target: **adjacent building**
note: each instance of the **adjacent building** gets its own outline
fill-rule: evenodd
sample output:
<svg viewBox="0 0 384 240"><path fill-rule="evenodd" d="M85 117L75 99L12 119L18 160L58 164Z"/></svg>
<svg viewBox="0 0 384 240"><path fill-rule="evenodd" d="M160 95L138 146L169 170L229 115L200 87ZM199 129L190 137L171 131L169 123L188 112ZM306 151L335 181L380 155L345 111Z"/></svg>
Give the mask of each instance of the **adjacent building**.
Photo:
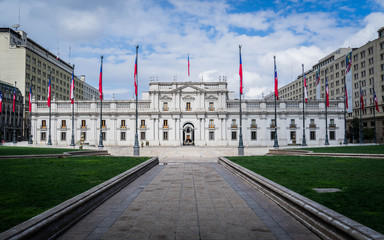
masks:
<svg viewBox="0 0 384 240"><path fill-rule="evenodd" d="M278 141L281 146L301 144L303 128L302 103L297 100L283 100L278 102L277 111L277 125L274 118L274 102L266 100L246 99L242 100L242 123L239 117L239 100L234 99L234 93L228 90L228 85L226 81L211 82L166 82L150 81L148 92L143 92L142 99L138 101L138 133L139 141L143 144L153 146L176 146L185 145L208 146L238 146L241 125L244 143L245 147L260 146L273 146L276 126L278 131ZM103 105L102 133L104 146L133 146L135 133L135 111L136 105L134 100L119 101L115 100L104 100ZM98 146L100 130L100 103L97 99L90 101L76 101L74 107L74 135L76 142L83 140L87 144ZM51 133L52 145L70 145L72 130L71 106L70 102L56 99L52 101L52 124ZM307 107L305 122L306 141L309 146L325 145L325 102L313 100ZM45 101L34 101L33 131L34 143L39 144L47 144L49 129L49 111ZM339 100L332 100L331 105L328 109L328 127L330 144L338 144L344 139L343 102Z"/></svg>
<svg viewBox="0 0 384 240"><path fill-rule="evenodd" d="M0 28L0 81L6 82L12 85L16 82L17 86L25 100L24 105L25 114L24 125L26 127L29 121L28 106L28 93L31 86L33 94L37 100L46 100L47 96L49 77L51 77L52 93L56 99L65 100L69 99L72 74L74 66L67 63L31 39L27 37L27 33L23 31L16 31L10 28ZM79 100L87 99L88 100L96 97L98 91L85 82L85 77L81 78L75 77L75 98ZM26 128L26 132L30 131Z"/></svg>
<svg viewBox="0 0 384 240"><path fill-rule="evenodd" d="M352 68L351 66L352 77L353 101L349 103L349 107L353 109L352 112L347 114L347 129L351 129L351 123L354 117L360 118L361 114L363 128L369 128L373 129L376 123L376 129L377 141L384 144L384 46L384 27L378 30L378 38L358 48L341 48L319 60L318 63L305 71L308 90L308 97L309 101L325 98L325 72L327 75L330 99L344 99L345 93L344 85L346 69L346 55L352 51ZM301 100L303 95L303 77L301 73L295 80L279 89L279 95L281 99ZM320 74L319 93L316 89L316 71L320 69ZM364 105L364 111L360 112L360 85L362 90ZM373 96L373 89L375 90L379 106L379 112L375 111L375 104ZM352 131L348 131L349 141L359 138L356 136L351 136ZM372 141L372 135L371 138L364 141Z"/></svg>
<svg viewBox="0 0 384 240"><path fill-rule="evenodd" d="M22 140L23 134L23 117L24 113L23 106L23 99L22 92L17 88L13 85L0 81L0 89L2 97L0 121L0 137L1 141L10 142L15 140L18 141ZM15 92L15 111L13 111L13 98Z"/></svg>

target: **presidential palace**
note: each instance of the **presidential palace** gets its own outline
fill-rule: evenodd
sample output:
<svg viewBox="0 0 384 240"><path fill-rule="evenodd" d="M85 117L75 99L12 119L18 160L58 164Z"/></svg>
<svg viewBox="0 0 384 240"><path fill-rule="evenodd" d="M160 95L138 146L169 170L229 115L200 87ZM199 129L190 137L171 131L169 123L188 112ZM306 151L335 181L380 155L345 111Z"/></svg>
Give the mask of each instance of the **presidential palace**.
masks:
<svg viewBox="0 0 384 240"><path fill-rule="evenodd" d="M236 147L239 143L240 128L239 101L228 87L227 81L225 77L215 82L166 82L150 81L148 92L143 92L141 98L138 102L138 138L140 145L153 146L179 146L184 145L207 146L227 146ZM275 102L267 99L242 99L242 134L245 147L260 146L273 146L275 137L275 127L277 127L278 142L281 146L301 144L303 136L303 103L299 100L279 100L276 107L277 123L275 121ZM135 137L136 107L136 100L104 100L102 108L102 124L100 124L100 100L83 100L74 102L74 138L76 142L83 140L85 144L98 146L101 126L103 142L104 146L133 146ZM47 145L49 131L53 145L67 145L71 144L72 128L72 106L69 100L54 99L51 105L51 132L49 128L49 109L46 101L33 100L32 134L34 144ZM344 139L344 102L339 100L331 100L330 105L327 109L327 119L324 100L311 100L305 106L305 117L304 126L306 142L309 146L324 145L327 128L330 145L340 144Z"/></svg>

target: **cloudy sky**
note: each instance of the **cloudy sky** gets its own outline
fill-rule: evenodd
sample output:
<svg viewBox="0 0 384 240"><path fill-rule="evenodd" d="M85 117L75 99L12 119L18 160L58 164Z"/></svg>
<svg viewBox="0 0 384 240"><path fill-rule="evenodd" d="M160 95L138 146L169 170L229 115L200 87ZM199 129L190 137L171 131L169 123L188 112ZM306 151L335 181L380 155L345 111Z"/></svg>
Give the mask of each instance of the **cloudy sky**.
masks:
<svg viewBox="0 0 384 240"><path fill-rule="evenodd" d="M27 31L28 36L55 54L59 53L61 59L75 65L75 75L86 75L86 81L97 88L100 65L100 56L104 55L103 76L105 98L129 99L133 96L133 75L135 56L135 46L139 44L139 91L147 91L150 79L154 76L160 81L188 81L187 56L189 52L190 58L191 81L218 81L219 76L226 76L229 88L237 93L239 88L239 65L238 46L242 44L242 54L245 94L245 98L260 98L262 93L267 94L274 88L273 56L276 54L279 85L283 86L296 78L301 72L301 63L305 64L305 70L309 69L321 58L340 47L358 47L377 37L377 30L384 25L384 0L249 0L213 0L207 1L189 0L17 0L0 0L0 26L8 27L19 22L19 8L21 30Z"/></svg>

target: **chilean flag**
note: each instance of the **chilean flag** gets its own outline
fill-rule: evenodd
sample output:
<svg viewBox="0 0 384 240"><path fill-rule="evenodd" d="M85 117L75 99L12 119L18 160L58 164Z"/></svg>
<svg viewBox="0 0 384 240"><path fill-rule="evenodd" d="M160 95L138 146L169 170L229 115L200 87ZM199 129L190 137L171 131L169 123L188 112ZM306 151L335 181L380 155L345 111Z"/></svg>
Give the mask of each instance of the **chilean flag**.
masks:
<svg viewBox="0 0 384 240"><path fill-rule="evenodd" d="M2 94L0 90L0 114L2 111Z"/></svg>
<svg viewBox="0 0 384 240"><path fill-rule="evenodd" d="M101 61L100 73L99 80L99 89L100 99L103 100L102 84L102 59Z"/></svg>
<svg viewBox="0 0 384 240"><path fill-rule="evenodd" d="M15 108L16 96L16 87L14 87L13 101L13 112L15 112Z"/></svg>
<svg viewBox="0 0 384 240"><path fill-rule="evenodd" d="M351 60L352 52L351 52L347 54L346 57L346 74L350 71L351 67L352 63L351 65L352 61Z"/></svg>
<svg viewBox="0 0 384 240"><path fill-rule="evenodd" d="M240 82L240 94L243 94L243 79L242 66L241 51L241 47L240 49L240 64L239 68Z"/></svg>
<svg viewBox="0 0 384 240"><path fill-rule="evenodd" d="M325 78L326 82L326 105L328 108L329 104L329 91L327 77Z"/></svg>
<svg viewBox="0 0 384 240"><path fill-rule="evenodd" d="M374 95L375 107L378 112L379 112L378 102L377 97L374 89Z"/></svg>
<svg viewBox="0 0 384 240"><path fill-rule="evenodd" d="M29 97L29 112L33 111L32 110L32 100L31 102L32 98L32 90L30 86Z"/></svg>
<svg viewBox="0 0 384 240"><path fill-rule="evenodd" d="M135 63L134 76L134 80L135 94L137 97L137 57L136 55Z"/></svg>
<svg viewBox="0 0 384 240"><path fill-rule="evenodd" d="M275 94L277 101L278 99L278 79L276 67L276 61L275 61L274 62L274 68L275 84ZM275 57L274 59L275 60Z"/></svg>
<svg viewBox="0 0 384 240"><path fill-rule="evenodd" d="M51 76L49 76L49 80L48 93L47 103L48 107L51 107Z"/></svg>
<svg viewBox="0 0 384 240"><path fill-rule="evenodd" d="M364 106L363 93L360 85L360 98L361 108L363 112L364 110Z"/></svg>
<svg viewBox="0 0 384 240"><path fill-rule="evenodd" d="M190 66L189 53L188 56L188 76L190 76Z"/></svg>
<svg viewBox="0 0 384 240"><path fill-rule="evenodd" d="M72 73L72 77L70 89L70 96L71 104L75 103L74 102L74 73Z"/></svg>

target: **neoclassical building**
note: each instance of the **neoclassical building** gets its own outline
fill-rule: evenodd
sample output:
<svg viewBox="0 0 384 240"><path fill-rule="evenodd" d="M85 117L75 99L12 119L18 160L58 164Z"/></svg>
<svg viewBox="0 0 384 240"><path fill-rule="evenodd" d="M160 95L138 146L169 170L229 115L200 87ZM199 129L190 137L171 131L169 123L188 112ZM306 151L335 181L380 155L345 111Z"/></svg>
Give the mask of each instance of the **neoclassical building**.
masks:
<svg viewBox="0 0 384 240"><path fill-rule="evenodd" d="M176 146L185 145L208 146L238 146L240 130L239 101L228 88L228 83L224 81L212 82L163 82L151 81L149 85L149 91L142 94L142 99L138 101L138 136L140 143L151 146ZM242 102L242 133L245 147L258 146L273 146L275 129L274 110L274 102L267 100L245 99ZM135 111L136 105L134 100L104 100L103 109L102 133L104 146L133 146L135 133ZM303 128L302 102L295 100L284 100L277 103L277 122L278 140L280 146L302 144ZM100 133L100 102L96 100L89 101L77 101L74 105L74 133L76 142L82 138L86 144L98 146ZM51 112L51 137L53 145L69 145L71 141L72 111L70 101L53 100ZM306 141L308 145L324 145L326 128L325 107L324 101L311 100L305 106L305 127ZM344 138L344 110L343 101L333 100L327 110L327 126L330 145L340 144ZM33 141L37 144L47 144L49 129L49 110L45 101L33 101L34 116L32 121Z"/></svg>

